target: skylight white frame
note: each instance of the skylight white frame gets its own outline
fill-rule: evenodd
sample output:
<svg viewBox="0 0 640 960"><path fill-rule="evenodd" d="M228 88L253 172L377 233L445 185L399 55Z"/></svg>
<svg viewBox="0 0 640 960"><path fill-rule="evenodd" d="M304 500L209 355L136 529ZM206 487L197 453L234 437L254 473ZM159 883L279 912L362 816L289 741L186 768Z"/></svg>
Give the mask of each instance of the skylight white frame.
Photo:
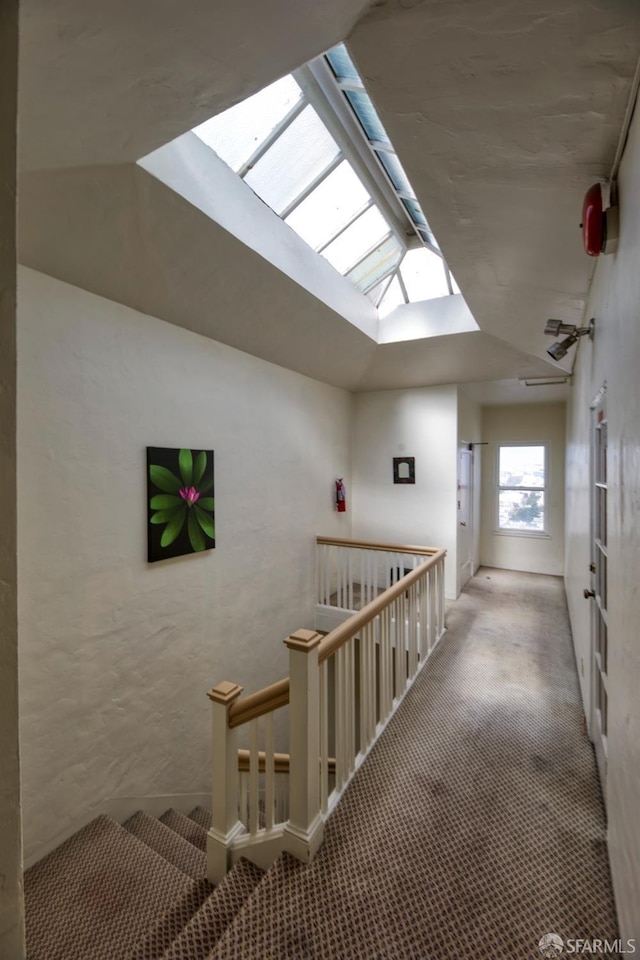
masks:
<svg viewBox="0 0 640 960"><path fill-rule="evenodd" d="M337 78L325 56L320 56L293 73L310 104L314 107L367 189L385 217L389 219L394 234L404 252L424 247L442 260L447 288L450 295L454 294L450 271L440 249L427 241L418 233L418 229L401 200L417 200L416 195L398 189L393 185L375 152L386 152L397 157L397 153L390 141L369 140L356 114L344 95L345 91L369 93L362 81L351 78ZM401 273L402 254L400 262L390 269L388 274L378 279L362 292L366 294L388 276L389 284L375 300L377 306L384 297L393 276L397 274L406 304L410 302Z"/></svg>

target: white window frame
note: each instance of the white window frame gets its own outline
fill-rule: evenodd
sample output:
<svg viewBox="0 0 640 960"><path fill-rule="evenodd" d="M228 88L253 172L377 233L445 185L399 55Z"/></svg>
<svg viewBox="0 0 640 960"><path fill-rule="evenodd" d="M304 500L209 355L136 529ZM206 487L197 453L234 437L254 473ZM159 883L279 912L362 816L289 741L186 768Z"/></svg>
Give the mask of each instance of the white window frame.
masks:
<svg viewBox="0 0 640 960"><path fill-rule="evenodd" d="M549 444L541 441L533 441L521 442L515 441L513 442L498 442L496 452L495 475L495 534L503 536L510 536L536 538L549 538L548 528L549 494ZM500 482L500 453L503 448L516 448L538 447L544 448L544 486L530 487L503 485ZM500 495L502 491L544 493L543 526L542 530L533 530L504 528L500 526Z"/></svg>

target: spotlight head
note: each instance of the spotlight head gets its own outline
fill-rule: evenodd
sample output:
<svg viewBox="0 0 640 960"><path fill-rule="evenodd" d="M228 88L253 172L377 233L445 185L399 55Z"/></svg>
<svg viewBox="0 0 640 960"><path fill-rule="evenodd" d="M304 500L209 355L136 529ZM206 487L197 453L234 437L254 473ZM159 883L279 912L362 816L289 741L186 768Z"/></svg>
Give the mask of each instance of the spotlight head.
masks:
<svg viewBox="0 0 640 960"><path fill-rule="evenodd" d="M567 355L569 348L577 342L578 337L575 332L564 339L553 344L547 350L548 355L555 361L559 361Z"/></svg>
<svg viewBox="0 0 640 960"><path fill-rule="evenodd" d="M568 324L556 319L549 319L546 324L544 330L545 335L548 335L557 337L563 335L571 335L576 330L576 326L572 324Z"/></svg>

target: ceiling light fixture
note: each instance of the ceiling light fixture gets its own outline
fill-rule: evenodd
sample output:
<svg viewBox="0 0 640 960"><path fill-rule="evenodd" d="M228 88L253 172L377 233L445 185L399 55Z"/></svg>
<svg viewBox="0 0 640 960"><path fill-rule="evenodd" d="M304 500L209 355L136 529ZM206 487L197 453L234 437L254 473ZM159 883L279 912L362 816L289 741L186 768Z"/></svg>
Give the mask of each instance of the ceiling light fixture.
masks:
<svg viewBox="0 0 640 960"><path fill-rule="evenodd" d="M565 357L570 348L583 336L588 336L590 340L593 340L595 328L595 321L592 317L589 322L588 326L579 328L572 324L567 324L555 319L551 319L547 321L544 332L547 335L555 336L568 334L564 339L553 344L547 351L548 354L553 360L558 361Z"/></svg>

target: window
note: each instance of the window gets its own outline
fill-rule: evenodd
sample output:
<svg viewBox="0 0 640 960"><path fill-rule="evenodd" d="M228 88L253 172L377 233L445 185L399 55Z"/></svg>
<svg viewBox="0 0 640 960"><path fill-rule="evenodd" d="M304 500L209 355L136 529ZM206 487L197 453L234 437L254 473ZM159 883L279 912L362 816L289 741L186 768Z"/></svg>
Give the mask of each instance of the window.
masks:
<svg viewBox="0 0 640 960"><path fill-rule="evenodd" d="M547 474L546 451L545 445L500 445L498 452L498 531L526 534L544 534L546 530L546 496Z"/></svg>

